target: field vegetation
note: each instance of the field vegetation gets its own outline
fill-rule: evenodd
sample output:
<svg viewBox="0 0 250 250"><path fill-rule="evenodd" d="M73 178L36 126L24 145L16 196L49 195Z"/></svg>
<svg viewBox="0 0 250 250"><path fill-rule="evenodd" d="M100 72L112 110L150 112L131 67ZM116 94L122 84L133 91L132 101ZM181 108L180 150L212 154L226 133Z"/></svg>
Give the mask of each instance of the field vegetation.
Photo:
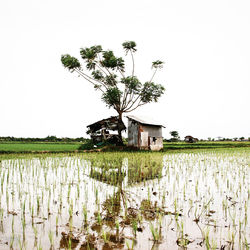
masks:
<svg viewBox="0 0 250 250"><path fill-rule="evenodd" d="M164 149L198 149L196 148L204 149L209 148L229 148L246 147L250 147L250 141L201 141L194 143L187 143L182 141L180 142L164 142Z"/></svg>
<svg viewBox="0 0 250 250"><path fill-rule="evenodd" d="M149 152L103 152L87 154L59 154L55 155L47 154L26 154L0 155L0 231L1 237L0 248L7 249L138 249L249 249L250 219L250 174L249 170L250 154L250 148L245 148L186 150L153 153Z"/></svg>
<svg viewBox="0 0 250 250"><path fill-rule="evenodd" d="M77 150L82 144L83 143L71 142L64 143L58 142L8 142L1 142L0 145L0 153L11 153L18 152L16 153L27 152L41 152L45 151L56 152L69 152Z"/></svg>
<svg viewBox="0 0 250 250"><path fill-rule="evenodd" d="M45 141L1 141L0 144L0 153L14 153L45 152L74 152L102 148L106 145L105 150L108 151L106 144L97 145L97 148L89 139L84 139L84 142L72 141L68 142L62 141L51 142ZM250 147L250 141L201 141L196 143L176 142L164 142L164 147L163 151L173 150L190 149L228 148ZM132 150L125 147L121 149L124 151ZM110 150L115 151L117 147L111 147ZM118 146L117 151L122 151Z"/></svg>

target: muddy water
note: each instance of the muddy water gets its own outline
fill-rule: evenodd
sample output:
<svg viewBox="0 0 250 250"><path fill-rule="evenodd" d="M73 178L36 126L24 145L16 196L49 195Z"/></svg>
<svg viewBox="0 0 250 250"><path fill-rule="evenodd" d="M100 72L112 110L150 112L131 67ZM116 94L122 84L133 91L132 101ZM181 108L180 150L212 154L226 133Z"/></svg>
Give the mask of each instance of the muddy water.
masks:
<svg viewBox="0 0 250 250"><path fill-rule="evenodd" d="M169 249L247 249L250 245L250 189L249 150L221 150L219 151L197 151L197 153L147 154L100 154L68 156L26 157L5 159L1 158L0 167L0 249L129 249Z"/></svg>

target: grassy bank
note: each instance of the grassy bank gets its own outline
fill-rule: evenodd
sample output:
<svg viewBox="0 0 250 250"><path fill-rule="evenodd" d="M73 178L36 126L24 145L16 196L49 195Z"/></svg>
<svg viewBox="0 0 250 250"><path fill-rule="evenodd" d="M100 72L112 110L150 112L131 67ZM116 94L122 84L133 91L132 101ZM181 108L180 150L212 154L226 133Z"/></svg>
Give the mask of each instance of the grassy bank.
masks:
<svg viewBox="0 0 250 250"><path fill-rule="evenodd" d="M196 149L217 148L231 148L246 147L250 147L250 141L237 142L233 141L214 141L208 142L209 141L205 142L190 143L182 142L176 142L172 143L164 142L164 150L177 149Z"/></svg>
<svg viewBox="0 0 250 250"><path fill-rule="evenodd" d="M55 152L71 152L76 150L80 147L81 143L45 143L37 142L31 143L11 142L6 142L4 143L0 143L0 153L15 152L19 153L22 152L40 152L44 151Z"/></svg>
<svg viewBox="0 0 250 250"><path fill-rule="evenodd" d="M0 153L17 153L40 152L73 152L78 150L82 143L68 143L54 142L56 143L42 142L25 143L19 142L2 142L0 145ZM173 150L192 149L196 149L229 148L250 147L250 142L246 141L247 142L237 142L228 141L224 142L203 142L193 143L177 142L171 143L165 142L163 151ZM118 149L121 151L121 148ZM114 151L114 146L113 149Z"/></svg>

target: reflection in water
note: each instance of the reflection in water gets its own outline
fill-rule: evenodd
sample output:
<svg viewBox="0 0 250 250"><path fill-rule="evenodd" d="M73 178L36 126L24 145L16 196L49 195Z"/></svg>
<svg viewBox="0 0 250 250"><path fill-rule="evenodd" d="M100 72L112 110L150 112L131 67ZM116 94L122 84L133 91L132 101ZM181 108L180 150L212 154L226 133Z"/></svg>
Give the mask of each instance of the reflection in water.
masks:
<svg viewBox="0 0 250 250"><path fill-rule="evenodd" d="M112 159L108 160L106 159L104 163L101 158L100 162L96 160L90 162L91 169L90 172L90 177L102 182L115 186L121 186L125 187L132 184L139 183L144 181L162 177L163 163L163 158L160 154L155 156L148 157L142 158L122 158L115 160Z"/></svg>
<svg viewBox="0 0 250 250"><path fill-rule="evenodd" d="M118 187L115 192L103 202L102 206L103 210L106 214L104 219L108 224L108 222L113 225L116 217L120 214L122 202L125 210L131 215L136 212L130 206L129 210L127 206L127 201L130 195L124 191L126 187L150 180L162 177L163 163L162 155L159 157L151 157L154 159L139 159L141 160L130 158L121 158L117 160L106 160L104 165L103 161L91 163L90 172L90 177L96 180L104 183L110 185ZM147 207L147 210L152 210L152 206L150 201L150 206ZM149 218L155 218L155 216L146 216ZM127 224L131 224L128 221L129 217L127 219Z"/></svg>
<svg viewBox="0 0 250 250"><path fill-rule="evenodd" d="M27 156L15 159L5 159L0 163L0 249L5 249L7 245L14 249L25 247L29 249L41 247L45 249L111 249L128 248L141 249L169 249L222 248L246 248L250 231L249 212L250 195L249 191L250 181L248 162L248 152L241 150L232 151L185 153L175 153L164 155L160 153L113 153L87 154L68 157L41 157Z"/></svg>

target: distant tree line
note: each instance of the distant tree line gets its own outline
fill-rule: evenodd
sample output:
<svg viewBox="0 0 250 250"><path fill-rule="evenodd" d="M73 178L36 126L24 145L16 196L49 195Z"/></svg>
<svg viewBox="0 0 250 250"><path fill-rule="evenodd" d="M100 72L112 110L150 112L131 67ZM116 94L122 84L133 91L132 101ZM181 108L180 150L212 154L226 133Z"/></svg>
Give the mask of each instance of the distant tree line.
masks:
<svg viewBox="0 0 250 250"><path fill-rule="evenodd" d="M8 136L6 137L0 137L0 142L66 142L82 142L84 143L89 141L90 139L82 137L72 138L65 137L61 138L59 138L55 136L48 136L44 138L33 138L27 137L29 138ZM248 138L243 137L225 138L221 137L217 138L212 138L210 137L206 139L199 139L199 141L250 141L250 137ZM184 141L182 140L181 140L178 132L176 131L172 131L170 132L171 138L169 139L164 138L163 141L166 142L173 142ZM124 141L127 141L127 138L123 138Z"/></svg>
<svg viewBox="0 0 250 250"><path fill-rule="evenodd" d="M209 137L206 139L199 139L199 141L250 141L250 137L248 138L242 137L226 138L220 136L215 138ZM170 131L171 138L168 139L164 138L163 141L166 142L173 142L184 141L180 139L179 132L177 131Z"/></svg>
<svg viewBox="0 0 250 250"><path fill-rule="evenodd" d="M0 141L5 142L11 141L12 142L85 142L89 140L83 137L73 138L63 137L65 138L59 138L55 136L48 136L44 138L34 138L14 137L9 136L5 137L0 137Z"/></svg>
<svg viewBox="0 0 250 250"><path fill-rule="evenodd" d="M250 141L250 137L248 138L242 137L238 137L230 138L220 137L214 138L208 137L207 141Z"/></svg>

